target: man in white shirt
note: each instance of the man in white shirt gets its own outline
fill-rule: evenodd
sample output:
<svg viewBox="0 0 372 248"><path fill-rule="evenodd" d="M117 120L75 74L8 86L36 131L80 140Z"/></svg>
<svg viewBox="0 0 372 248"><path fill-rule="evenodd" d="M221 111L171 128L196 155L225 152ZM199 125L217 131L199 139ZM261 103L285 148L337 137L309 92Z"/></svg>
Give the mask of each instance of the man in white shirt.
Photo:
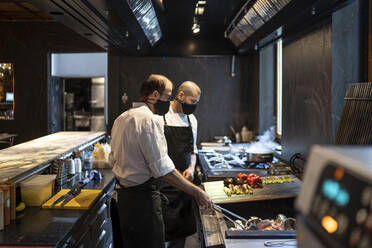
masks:
<svg viewBox="0 0 372 248"><path fill-rule="evenodd" d="M186 180L193 181L196 160L197 146L196 148L197 130L197 120L193 114L200 99L201 91L197 84L190 81L186 81L179 86L174 100L170 105L169 112L163 116L165 137L167 141L168 150L168 154L174 163L176 168L183 176ZM195 218L192 206L192 197L163 181L161 185L160 192L164 194L168 199L168 203L163 203L162 209L165 227L165 239L167 242L167 248L183 248L185 244L185 238L196 232L196 227Z"/></svg>
<svg viewBox="0 0 372 248"><path fill-rule="evenodd" d="M176 170L172 161L168 156L163 124L155 114L164 115L169 109L169 100L172 93L173 85L170 80L163 76L151 74L141 86L141 102L134 104L132 109L126 111L115 120L112 131L110 162L113 167L113 172L121 189L117 189L118 195L117 209L120 222L123 244L125 248L139 247L148 248L164 247L164 226L161 205L161 195L159 191L159 178L193 196L199 205L204 208L211 208L212 202L206 193L188 181Z"/></svg>

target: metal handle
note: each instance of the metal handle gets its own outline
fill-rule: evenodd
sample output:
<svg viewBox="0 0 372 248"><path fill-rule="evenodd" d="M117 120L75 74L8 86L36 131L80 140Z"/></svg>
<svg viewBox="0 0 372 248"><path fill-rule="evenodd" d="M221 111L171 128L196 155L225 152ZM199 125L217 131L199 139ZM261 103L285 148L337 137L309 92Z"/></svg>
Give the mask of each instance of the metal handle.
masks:
<svg viewBox="0 0 372 248"><path fill-rule="evenodd" d="M216 212L217 211L224 217L230 221L235 225L235 228L238 224L244 231L244 226L239 223L235 221L231 218L225 214L219 209L215 208Z"/></svg>
<svg viewBox="0 0 372 248"><path fill-rule="evenodd" d="M213 207L219 210L220 211L225 212L243 221L244 221L245 224L247 222L247 219L244 218L226 209L219 206L220 205L213 204Z"/></svg>
<svg viewBox="0 0 372 248"><path fill-rule="evenodd" d="M296 240L280 240L276 241L266 241L264 242L264 246L269 247L276 247L293 246L297 246L297 244Z"/></svg>

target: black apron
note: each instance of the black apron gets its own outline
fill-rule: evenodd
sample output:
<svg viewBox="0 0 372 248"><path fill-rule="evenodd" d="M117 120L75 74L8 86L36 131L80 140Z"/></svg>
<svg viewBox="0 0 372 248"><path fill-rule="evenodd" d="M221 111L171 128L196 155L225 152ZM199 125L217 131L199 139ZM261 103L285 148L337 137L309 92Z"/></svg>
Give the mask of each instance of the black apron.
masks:
<svg viewBox="0 0 372 248"><path fill-rule="evenodd" d="M120 223L122 242L124 248L164 248L164 224L162 216L161 203L162 202L161 195L159 191L159 186L160 180L152 178L140 185L131 187L124 187L120 185L122 189L117 189L118 193L118 201L116 205L117 213Z"/></svg>
<svg viewBox="0 0 372 248"><path fill-rule="evenodd" d="M196 224L192 206L193 202L193 197L177 189L163 181L160 188L160 192L168 198L168 203L162 202L163 217L165 226L165 240L168 241L183 238L196 232ZM189 127L180 127L168 126L164 115L163 117L165 125L164 127L164 131L167 142L168 154L181 174L186 169L187 169L191 161L191 156L193 153L193 136L191 123L188 115Z"/></svg>

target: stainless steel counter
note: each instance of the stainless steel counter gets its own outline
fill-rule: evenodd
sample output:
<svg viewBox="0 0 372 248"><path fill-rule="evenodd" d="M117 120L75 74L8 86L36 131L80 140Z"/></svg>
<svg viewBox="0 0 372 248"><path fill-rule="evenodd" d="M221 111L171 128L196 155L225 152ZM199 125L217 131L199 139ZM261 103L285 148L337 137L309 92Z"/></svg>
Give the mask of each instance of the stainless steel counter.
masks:
<svg viewBox="0 0 372 248"><path fill-rule="evenodd" d="M77 148L82 149L88 144L96 142L104 137L105 132L59 132L54 134L49 135L27 142L8 148L0 150L0 183L10 179L14 182L17 182L24 179L32 171L42 169L46 166L53 160L67 155Z"/></svg>

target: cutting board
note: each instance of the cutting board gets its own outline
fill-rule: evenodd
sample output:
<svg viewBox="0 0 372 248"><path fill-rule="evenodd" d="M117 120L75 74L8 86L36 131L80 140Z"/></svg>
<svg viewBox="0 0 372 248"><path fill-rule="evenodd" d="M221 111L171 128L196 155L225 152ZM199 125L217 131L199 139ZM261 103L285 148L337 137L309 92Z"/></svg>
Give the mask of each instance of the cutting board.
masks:
<svg viewBox="0 0 372 248"><path fill-rule="evenodd" d="M66 204L62 207L60 206L63 201L62 201L56 205L51 208L50 207L54 201L58 199L61 196L65 194L71 190L69 189L62 189L62 190L52 197L46 202L42 205L42 208L57 209L73 209L88 210L98 197L102 194L102 190L91 190L87 189L87 190L83 189L79 195L72 199Z"/></svg>
<svg viewBox="0 0 372 248"><path fill-rule="evenodd" d="M296 197L300 191L301 183L297 178L293 177L294 181L290 183L276 184L264 184L262 188L257 188L253 189L253 194L234 195L228 196L226 194L223 190L224 185L222 180L220 181L204 182L203 185L206 192L216 204L225 203L233 203L254 201L269 200L274 199L289 198Z"/></svg>

